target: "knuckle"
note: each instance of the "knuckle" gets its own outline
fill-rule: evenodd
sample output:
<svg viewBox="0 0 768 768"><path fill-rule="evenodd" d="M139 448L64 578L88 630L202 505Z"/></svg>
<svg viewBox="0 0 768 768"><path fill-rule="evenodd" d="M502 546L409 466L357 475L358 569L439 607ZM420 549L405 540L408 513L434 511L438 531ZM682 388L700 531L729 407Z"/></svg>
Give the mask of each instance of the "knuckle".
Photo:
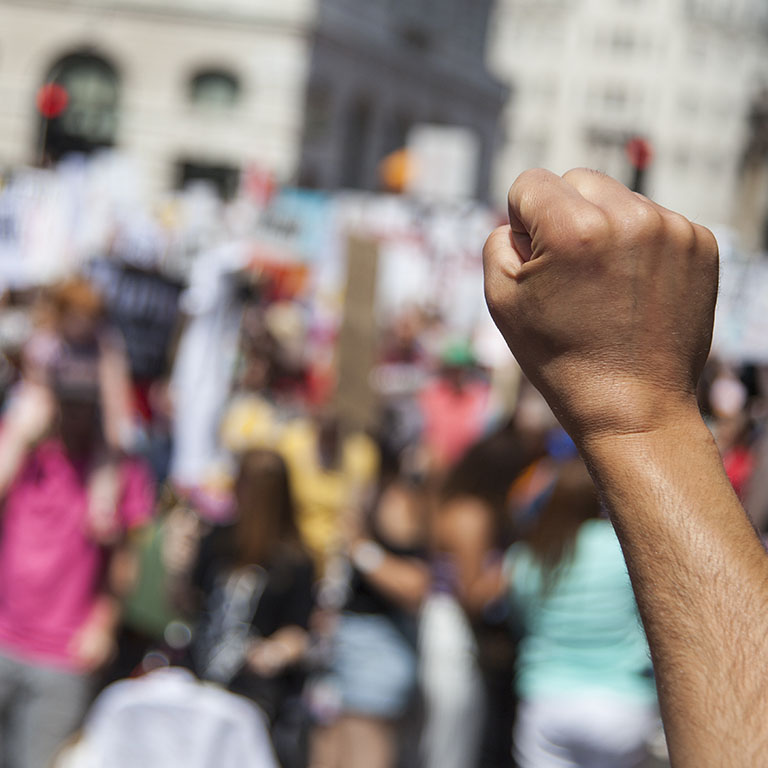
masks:
<svg viewBox="0 0 768 768"><path fill-rule="evenodd" d="M674 248L689 252L695 250L697 242L696 234L690 221L682 215L671 212L666 214L663 218L664 233L671 243Z"/></svg>
<svg viewBox="0 0 768 768"><path fill-rule="evenodd" d="M663 228L664 224L662 215L652 204L639 201L632 207L629 213L634 230L645 236L656 236L660 234Z"/></svg>
<svg viewBox="0 0 768 768"><path fill-rule="evenodd" d="M531 195L532 191L538 187L546 175L546 171L536 168L534 169L528 169L519 174L510 188L508 194L508 201L511 205L516 200L524 198Z"/></svg>
<svg viewBox="0 0 768 768"><path fill-rule="evenodd" d="M713 233L707 228L701 225L696 224L692 224L692 227L696 241L696 248L698 253L702 259L711 264L717 265L719 262L719 247L716 239Z"/></svg>
<svg viewBox="0 0 768 768"><path fill-rule="evenodd" d="M548 177L548 173L546 170L539 168L532 168L526 170L519 174L513 185L526 186L530 184L535 184Z"/></svg>
<svg viewBox="0 0 768 768"><path fill-rule="evenodd" d="M596 178L603 178L605 174L597 170L584 167L575 167L563 174L562 178L570 183L586 180L593 180Z"/></svg>
<svg viewBox="0 0 768 768"><path fill-rule="evenodd" d="M611 225L606 215L598 209L580 211L572 217L569 239L582 248L589 248L601 245L611 237Z"/></svg>
<svg viewBox="0 0 768 768"><path fill-rule="evenodd" d="M561 177L583 195L589 196L596 193L603 189L607 179L610 178L603 172L598 170L582 167L570 169Z"/></svg>

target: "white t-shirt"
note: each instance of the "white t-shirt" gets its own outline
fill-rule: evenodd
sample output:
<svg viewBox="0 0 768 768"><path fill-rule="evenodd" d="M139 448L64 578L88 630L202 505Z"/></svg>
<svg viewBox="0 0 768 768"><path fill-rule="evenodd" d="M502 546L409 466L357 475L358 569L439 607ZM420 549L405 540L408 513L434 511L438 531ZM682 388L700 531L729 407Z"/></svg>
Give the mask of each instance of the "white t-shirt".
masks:
<svg viewBox="0 0 768 768"><path fill-rule="evenodd" d="M265 718L257 706L248 700L230 693L212 684L200 683L186 669L168 668L154 671L140 678L120 681L108 687L96 700L86 720L81 741L57 761L56 768L206 768L279 768L268 735Z"/></svg>

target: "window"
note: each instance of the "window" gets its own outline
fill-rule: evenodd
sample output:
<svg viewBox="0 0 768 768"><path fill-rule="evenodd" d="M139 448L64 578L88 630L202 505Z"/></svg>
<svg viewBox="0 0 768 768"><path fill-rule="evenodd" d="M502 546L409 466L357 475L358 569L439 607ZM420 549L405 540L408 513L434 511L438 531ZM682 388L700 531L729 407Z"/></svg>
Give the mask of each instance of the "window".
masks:
<svg viewBox="0 0 768 768"><path fill-rule="evenodd" d="M213 164L194 160L181 160L177 165L177 188L182 189L196 182L208 184L221 199L230 199L236 194L240 179L240 170L234 166Z"/></svg>
<svg viewBox="0 0 768 768"><path fill-rule="evenodd" d="M606 108L613 110L620 110L624 108L628 99L627 94L624 88L620 86L615 85L613 86L609 86L604 90L603 97L603 102Z"/></svg>
<svg viewBox="0 0 768 768"><path fill-rule="evenodd" d="M629 30L614 30L610 40L611 47L614 52L623 54L627 54L633 51L636 46L636 40L634 34Z"/></svg>
<svg viewBox="0 0 768 768"><path fill-rule="evenodd" d="M119 83L116 71L105 59L90 53L75 53L66 56L57 62L49 72L46 83L54 83L66 90L67 98L66 107L60 115L42 121L40 145L43 149L44 156L54 162L69 153L89 153L95 149L112 146L115 142L118 118Z"/></svg>
<svg viewBox="0 0 768 768"><path fill-rule="evenodd" d="M222 111L234 108L240 99L240 85L236 76L222 70L205 70L194 75L190 82L190 100L195 106L212 111Z"/></svg>

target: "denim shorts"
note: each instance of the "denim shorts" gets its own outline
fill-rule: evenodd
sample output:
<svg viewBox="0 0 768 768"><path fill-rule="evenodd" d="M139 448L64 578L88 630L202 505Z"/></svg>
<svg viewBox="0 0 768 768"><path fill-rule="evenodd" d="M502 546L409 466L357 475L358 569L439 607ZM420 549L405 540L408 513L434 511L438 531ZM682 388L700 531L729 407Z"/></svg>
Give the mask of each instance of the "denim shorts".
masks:
<svg viewBox="0 0 768 768"><path fill-rule="evenodd" d="M404 712L414 692L417 676L417 662L415 649L393 622L384 615L350 613L341 614L335 640L333 674L341 696L341 704L344 712L384 718L396 718Z"/></svg>

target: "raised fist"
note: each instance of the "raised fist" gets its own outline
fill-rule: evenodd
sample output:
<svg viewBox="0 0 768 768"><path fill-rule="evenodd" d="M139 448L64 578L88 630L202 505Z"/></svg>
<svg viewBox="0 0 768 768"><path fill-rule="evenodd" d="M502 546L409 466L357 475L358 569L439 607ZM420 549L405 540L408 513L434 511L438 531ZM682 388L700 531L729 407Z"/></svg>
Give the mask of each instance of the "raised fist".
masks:
<svg viewBox="0 0 768 768"><path fill-rule="evenodd" d="M485 289L490 312L527 376L543 393L556 415L577 441L651 431L673 424L679 416L696 408L695 387L710 347L718 278L717 242L709 230L632 192L613 179L595 171L575 169L561 177L544 170L528 170L515 181L509 193L509 226L497 229L489 236L484 249Z"/></svg>

